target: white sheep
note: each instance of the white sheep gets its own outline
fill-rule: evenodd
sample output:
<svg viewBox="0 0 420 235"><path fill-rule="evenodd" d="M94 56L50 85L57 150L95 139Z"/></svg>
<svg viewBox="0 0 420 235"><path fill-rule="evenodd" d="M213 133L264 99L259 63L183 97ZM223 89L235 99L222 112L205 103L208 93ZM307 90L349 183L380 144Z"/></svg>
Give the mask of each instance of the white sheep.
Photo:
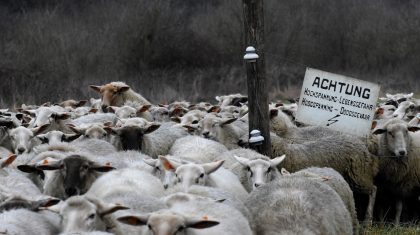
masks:
<svg viewBox="0 0 420 235"><path fill-rule="evenodd" d="M333 169L324 167L325 168L315 167L311 167L304 169L291 174L283 168L281 172L282 176L302 176L312 180L315 180L326 184L336 191L342 200L348 211L352 219L352 223L354 234L358 234L358 223L353 193L350 187L343 177L339 173Z"/></svg>
<svg viewBox="0 0 420 235"><path fill-rule="evenodd" d="M281 177L277 180L261 186L251 192L245 203L250 210L254 218L254 221L257 227L256 234L275 235L304 234L353 234L351 217L339 195L330 187L326 184L302 177L294 176L296 177Z"/></svg>
<svg viewBox="0 0 420 235"><path fill-rule="evenodd" d="M396 197L396 213L394 222L398 226L403 206L403 200L412 194L414 190L420 186L420 182L417 177L420 172L420 156L417 149L420 147L420 136L416 133L412 133L420 130L420 127L414 126L408 126L406 122L398 119L391 119L382 126L374 130L372 133L378 135L379 144L378 148L379 162L379 172L377 178L380 187L393 193Z"/></svg>
<svg viewBox="0 0 420 235"><path fill-rule="evenodd" d="M7 148L17 154L27 153L32 151L33 147L41 143L38 139L34 138L37 135L44 131L48 128L49 124L48 124L34 128L27 128L23 126L20 126L16 128L8 130L8 138L3 141L3 146Z"/></svg>
<svg viewBox="0 0 420 235"><path fill-rule="evenodd" d="M244 200L248 194L240 182L236 175L235 175L230 171L221 167L223 163L223 160L221 161L199 164L193 163L181 163L170 160L164 157L160 157L161 160L166 169L170 169L175 172L176 183L187 189L192 185L203 185L210 186L222 189L229 192L233 194L241 200Z"/></svg>
<svg viewBox="0 0 420 235"><path fill-rule="evenodd" d="M246 149L234 149L220 156L218 159L227 161L231 164L226 165L227 169L231 170L239 179L244 187L249 192L262 185L276 179L281 176L277 168L277 166L285 159L285 155L281 156L271 159L252 150Z"/></svg>
<svg viewBox="0 0 420 235"><path fill-rule="evenodd" d="M370 153L365 144L358 138L343 134L338 133L330 137L325 137L321 139L302 143L291 143L283 138L275 135L271 135L272 148L273 152L273 156L279 156L283 154L287 156L280 166L294 172L311 166L324 167L330 167L339 172L346 180L354 192L369 195L369 201L365 216L366 223L371 223L376 194L376 187L374 184L374 178L378 171L378 159Z"/></svg>

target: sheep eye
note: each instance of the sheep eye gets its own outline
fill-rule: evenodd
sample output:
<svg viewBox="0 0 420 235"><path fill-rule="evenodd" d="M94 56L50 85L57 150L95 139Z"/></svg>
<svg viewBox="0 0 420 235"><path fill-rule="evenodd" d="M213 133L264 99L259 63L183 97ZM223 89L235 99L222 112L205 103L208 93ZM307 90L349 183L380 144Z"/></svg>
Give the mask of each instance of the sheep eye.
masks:
<svg viewBox="0 0 420 235"><path fill-rule="evenodd" d="M89 166L88 165L84 165L81 167L85 170L88 170L89 168Z"/></svg>
<svg viewBox="0 0 420 235"><path fill-rule="evenodd" d="M95 218L95 214L90 214L88 217L88 219L94 219Z"/></svg>
<svg viewBox="0 0 420 235"><path fill-rule="evenodd" d="M388 132L388 134L392 137L393 137L395 136L391 133L393 132Z"/></svg>
<svg viewBox="0 0 420 235"><path fill-rule="evenodd" d="M198 124L198 120L195 120L191 123L194 124Z"/></svg>
<svg viewBox="0 0 420 235"><path fill-rule="evenodd" d="M179 232L183 230L184 230L185 227L184 226L180 226L177 230L177 232Z"/></svg>
<svg viewBox="0 0 420 235"><path fill-rule="evenodd" d="M85 135L86 138L90 138L90 135Z"/></svg>
<svg viewBox="0 0 420 235"><path fill-rule="evenodd" d="M158 165L157 167L156 165L155 169L159 171L161 171L161 170Z"/></svg>
<svg viewBox="0 0 420 235"><path fill-rule="evenodd" d="M204 173L201 173L199 177L202 178L204 177Z"/></svg>
<svg viewBox="0 0 420 235"><path fill-rule="evenodd" d="M152 230L152 228L150 224L147 225L149 230Z"/></svg>
<svg viewBox="0 0 420 235"><path fill-rule="evenodd" d="M249 167L247 167L247 171L251 172L251 168Z"/></svg>
<svg viewBox="0 0 420 235"><path fill-rule="evenodd" d="M267 170L267 173L270 173L271 172L271 168L270 166Z"/></svg>

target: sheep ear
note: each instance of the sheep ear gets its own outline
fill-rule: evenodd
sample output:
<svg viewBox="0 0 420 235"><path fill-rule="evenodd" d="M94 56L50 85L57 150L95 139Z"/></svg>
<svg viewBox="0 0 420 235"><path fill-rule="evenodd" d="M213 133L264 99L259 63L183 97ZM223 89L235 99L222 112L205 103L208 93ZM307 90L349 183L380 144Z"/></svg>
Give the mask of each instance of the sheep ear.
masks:
<svg viewBox="0 0 420 235"><path fill-rule="evenodd" d="M22 110L21 112L25 114L32 116L30 117L35 117L36 115L36 110Z"/></svg>
<svg viewBox="0 0 420 235"><path fill-rule="evenodd" d="M89 87L95 91L100 93L102 86L89 85Z"/></svg>
<svg viewBox="0 0 420 235"><path fill-rule="evenodd" d="M224 162L224 160L220 160L222 161L210 162L212 163L201 164L202 168L203 167L206 174L210 174L214 172L222 166Z"/></svg>
<svg viewBox="0 0 420 235"><path fill-rule="evenodd" d="M376 130L371 133L375 135L386 133L385 132L388 130L384 129L376 129Z"/></svg>
<svg viewBox="0 0 420 235"><path fill-rule="evenodd" d="M43 144L49 143L47 142L49 141L48 138L47 139L46 134L39 134L41 135L37 135L36 138L38 138L42 143Z"/></svg>
<svg viewBox="0 0 420 235"><path fill-rule="evenodd" d="M117 92L121 92L119 93L124 92L125 92L129 90L131 88L127 85L123 86L118 86L117 88Z"/></svg>
<svg viewBox="0 0 420 235"><path fill-rule="evenodd" d="M282 176L287 175L291 175L291 173L284 168L281 168L281 175L284 175Z"/></svg>
<svg viewBox="0 0 420 235"><path fill-rule="evenodd" d="M215 99L220 102L221 101L221 97L220 96L216 96Z"/></svg>
<svg viewBox="0 0 420 235"><path fill-rule="evenodd" d="M113 213L119 210L125 210L130 208L117 203L116 204L112 203L106 203L96 198L87 197L87 201L88 200L97 206L99 215L102 217L109 214Z"/></svg>
<svg viewBox="0 0 420 235"><path fill-rule="evenodd" d="M35 136L36 135L37 135L41 133L46 130L49 126L51 124L45 124L39 127L33 128L31 130Z"/></svg>
<svg viewBox="0 0 420 235"><path fill-rule="evenodd" d="M233 157L241 164L244 166L248 166L250 160L242 157L239 157L235 155Z"/></svg>
<svg viewBox="0 0 420 235"><path fill-rule="evenodd" d="M144 162L148 165L152 167L156 167L158 162L158 160L156 159L143 159L143 163Z"/></svg>
<svg viewBox="0 0 420 235"><path fill-rule="evenodd" d="M54 161L49 161L46 159L44 159L41 164L36 164L35 167L36 169L41 170L55 170L62 169L63 167L60 160Z"/></svg>
<svg viewBox="0 0 420 235"><path fill-rule="evenodd" d="M217 113L221 111L221 110L219 106L213 106L206 110L208 113Z"/></svg>
<svg viewBox="0 0 420 235"><path fill-rule="evenodd" d="M184 109L181 107L177 107L173 109L170 115L171 116L182 116Z"/></svg>
<svg viewBox="0 0 420 235"><path fill-rule="evenodd" d="M407 98L412 98L413 97L413 93L409 93L411 94L408 94L404 97Z"/></svg>
<svg viewBox="0 0 420 235"><path fill-rule="evenodd" d="M85 105L88 101L86 100L81 100L75 103L75 107L80 107Z"/></svg>
<svg viewBox="0 0 420 235"><path fill-rule="evenodd" d="M209 228L215 226L219 224L219 222L215 221L210 221L206 219L197 220L193 219L187 219L186 222L186 227L197 229L204 229Z"/></svg>
<svg viewBox="0 0 420 235"><path fill-rule="evenodd" d="M174 171L180 166L182 165L169 160L165 157L160 155L159 157L158 155L158 158L161 162L164 169L168 171Z"/></svg>
<svg viewBox="0 0 420 235"><path fill-rule="evenodd" d="M175 117L171 117L171 121L173 121L177 123L180 123L181 121L181 119L177 116L173 116Z"/></svg>
<svg viewBox="0 0 420 235"><path fill-rule="evenodd" d="M63 204L64 203L57 203L59 204L55 204L48 206L42 207L39 209L47 209L45 210L51 211L56 213L60 213L61 208Z"/></svg>
<svg viewBox="0 0 420 235"><path fill-rule="evenodd" d="M117 220L125 224L127 224L135 226L139 226L146 225L149 217L149 215L128 215L130 216L125 216L117 218Z"/></svg>
<svg viewBox="0 0 420 235"><path fill-rule="evenodd" d="M119 108L119 107L112 106L108 106L107 109L107 111L111 113L115 113Z"/></svg>
<svg viewBox="0 0 420 235"><path fill-rule="evenodd" d="M420 130L420 127L414 126L410 126L406 129L409 129L407 130L411 132L415 132L419 130Z"/></svg>
<svg viewBox="0 0 420 235"><path fill-rule="evenodd" d="M121 133L121 132L120 128L116 128L108 126L105 126L104 129L106 131L110 134L115 135L120 135Z"/></svg>
<svg viewBox="0 0 420 235"><path fill-rule="evenodd" d="M49 116L53 118L56 120L65 120L70 118L72 116L68 113L63 112L59 113L54 113Z"/></svg>
<svg viewBox="0 0 420 235"><path fill-rule="evenodd" d="M148 111L151 106L152 105L144 105L138 109L137 113L142 113Z"/></svg>
<svg viewBox="0 0 420 235"><path fill-rule="evenodd" d="M78 133L74 134L65 134L62 136L62 140L66 142L70 142L80 137L82 135Z"/></svg>
<svg viewBox="0 0 420 235"><path fill-rule="evenodd" d="M373 121L371 125L371 130L375 129L377 126L377 121Z"/></svg>
<svg viewBox="0 0 420 235"><path fill-rule="evenodd" d="M89 113L94 113L98 112L98 109L96 108L91 108L89 111Z"/></svg>
<svg viewBox="0 0 420 235"><path fill-rule="evenodd" d="M237 120L237 118L230 118L226 119L222 119L220 123L221 126L225 125L230 124Z"/></svg>
<svg viewBox="0 0 420 235"><path fill-rule="evenodd" d="M3 168L13 163L17 157L17 155L16 154L12 154L7 157L8 158L2 159L0 161L0 168Z"/></svg>
<svg viewBox="0 0 420 235"><path fill-rule="evenodd" d="M86 129L76 127L76 126L71 125L67 125L71 131L75 132L73 133L80 135L78 136L83 135L84 135L86 130Z"/></svg>
<svg viewBox="0 0 420 235"><path fill-rule="evenodd" d="M144 134L148 134L156 130L160 127L160 124L156 123L151 123L145 128L144 133Z"/></svg>
<svg viewBox="0 0 420 235"><path fill-rule="evenodd" d="M286 155L281 155L283 156L277 157L275 158L270 160L269 162L270 162L271 167L276 167L285 159Z"/></svg>
<svg viewBox="0 0 420 235"><path fill-rule="evenodd" d="M181 127L185 128L188 132L193 132L198 128L190 125L184 125Z"/></svg>
<svg viewBox="0 0 420 235"><path fill-rule="evenodd" d="M61 200L57 198L47 198L49 199L44 199L32 202L33 208L35 208L50 207L55 205L59 203Z"/></svg>
<svg viewBox="0 0 420 235"><path fill-rule="evenodd" d="M95 163L97 162L92 162L89 167L90 170L94 170L100 172L108 172L114 170L115 168L111 166L112 165L108 162L103 165L101 164Z"/></svg>

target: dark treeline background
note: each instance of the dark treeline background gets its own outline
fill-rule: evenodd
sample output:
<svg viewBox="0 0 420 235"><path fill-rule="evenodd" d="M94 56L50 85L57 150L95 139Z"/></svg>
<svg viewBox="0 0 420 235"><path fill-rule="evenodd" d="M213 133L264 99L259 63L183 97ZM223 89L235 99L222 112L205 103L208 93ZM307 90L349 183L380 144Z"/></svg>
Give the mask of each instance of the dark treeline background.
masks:
<svg viewBox="0 0 420 235"><path fill-rule="evenodd" d="M183 99L193 101L212 100L215 95L237 92L246 93L246 78L242 59L245 47L243 41L242 0L0 0L0 107L24 103L40 103L71 98L82 99L97 95L87 89L89 84L102 84L112 81L124 81L153 102L162 103ZM380 83L384 92L416 92L420 90L420 1L416 0L265 0L266 65L271 99L298 97L306 66Z"/></svg>

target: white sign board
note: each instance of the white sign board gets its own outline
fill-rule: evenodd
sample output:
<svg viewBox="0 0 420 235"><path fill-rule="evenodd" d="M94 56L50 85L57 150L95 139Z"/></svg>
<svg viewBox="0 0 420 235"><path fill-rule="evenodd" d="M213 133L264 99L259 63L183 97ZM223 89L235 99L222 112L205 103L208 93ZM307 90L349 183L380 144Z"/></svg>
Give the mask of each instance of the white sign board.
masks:
<svg viewBox="0 0 420 235"><path fill-rule="evenodd" d="M300 97L296 120L305 124L323 126L331 128L338 131L359 136L365 136L369 134L376 107L380 86L376 84L360 80L326 72L314 69L307 68Z"/></svg>

